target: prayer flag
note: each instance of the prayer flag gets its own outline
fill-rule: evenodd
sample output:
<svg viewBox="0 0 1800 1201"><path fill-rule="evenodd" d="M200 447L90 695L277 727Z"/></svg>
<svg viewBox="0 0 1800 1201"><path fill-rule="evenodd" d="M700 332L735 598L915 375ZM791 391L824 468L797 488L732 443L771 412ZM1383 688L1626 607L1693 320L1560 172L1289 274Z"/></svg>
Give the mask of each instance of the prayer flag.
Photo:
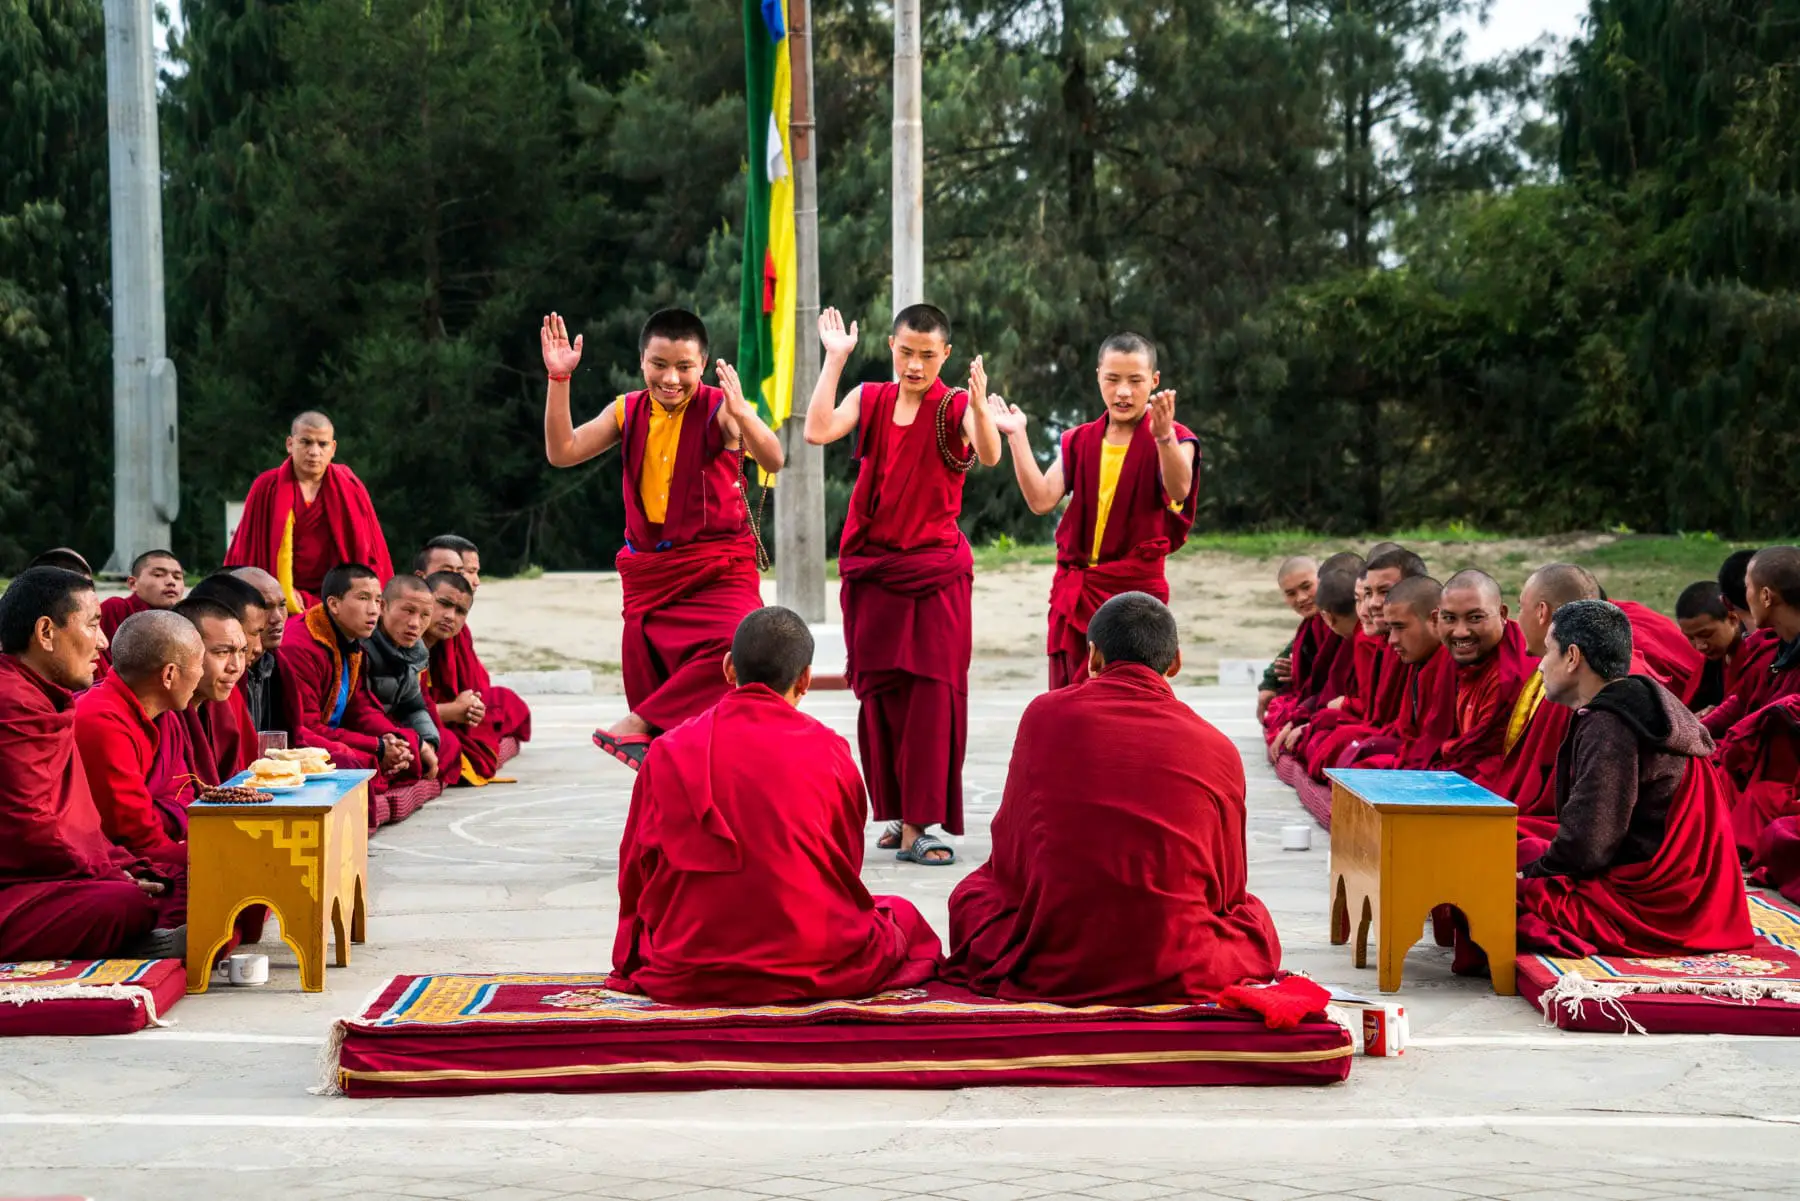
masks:
<svg viewBox="0 0 1800 1201"><path fill-rule="evenodd" d="M737 369L749 399L755 401L771 427L778 428L791 411L795 354L796 251L793 177L790 136L791 76L785 0L744 0L748 148L746 202Z"/></svg>

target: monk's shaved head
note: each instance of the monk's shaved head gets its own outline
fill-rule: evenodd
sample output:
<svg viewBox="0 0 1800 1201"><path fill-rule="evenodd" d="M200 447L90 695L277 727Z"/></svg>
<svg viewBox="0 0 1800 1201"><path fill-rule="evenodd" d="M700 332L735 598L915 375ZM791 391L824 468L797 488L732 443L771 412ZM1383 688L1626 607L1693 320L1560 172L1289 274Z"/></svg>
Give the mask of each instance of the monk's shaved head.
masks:
<svg viewBox="0 0 1800 1201"><path fill-rule="evenodd" d="M1442 591L1437 581L1427 576L1414 576L1403 579L1389 591L1384 604L1384 623L1387 627L1389 645L1403 662L1412 665L1423 664L1441 648L1434 619Z"/></svg>
<svg viewBox="0 0 1800 1201"><path fill-rule="evenodd" d="M740 623L733 637L729 661L737 686L761 685L781 695L789 694L811 667L814 650L814 639L805 621L795 611L779 606L765 606L749 613Z"/></svg>
<svg viewBox="0 0 1800 1201"><path fill-rule="evenodd" d="M1521 592L1522 598L1528 591L1534 600L1549 604L1553 612L1563 605L1579 600L1601 600L1601 589L1593 575L1581 566L1565 563L1552 563L1539 568L1528 578Z"/></svg>
<svg viewBox="0 0 1800 1201"><path fill-rule="evenodd" d="M65 547L49 549L35 557L28 566L32 568L41 567L53 567L76 572L91 579L93 575L93 571L85 558L73 549Z"/></svg>
<svg viewBox="0 0 1800 1201"><path fill-rule="evenodd" d="M1403 579L1390 590L1386 602L1388 609L1401 605L1420 617L1428 617L1438 606L1444 589L1436 580L1428 576L1415 576Z"/></svg>
<svg viewBox="0 0 1800 1201"><path fill-rule="evenodd" d="M1321 575L1331 571L1346 571L1356 575L1360 575L1365 562L1362 556L1354 552L1344 551L1329 556L1318 568Z"/></svg>
<svg viewBox="0 0 1800 1201"><path fill-rule="evenodd" d="M261 568L253 567L242 567L233 569L232 574L257 589L266 606L285 606L285 596L278 580L271 574Z"/></svg>
<svg viewBox="0 0 1800 1201"><path fill-rule="evenodd" d="M1125 592L1112 597L1101 606L1089 623L1088 641L1106 665L1133 663L1148 667L1160 674L1168 674L1179 664L1179 636L1173 612L1163 602L1145 592Z"/></svg>
<svg viewBox="0 0 1800 1201"><path fill-rule="evenodd" d="M1283 582L1292 577L1309 574L1317 575L1319 564L1311 556L1293 556L1284 560L1279 567L1277 575L1278 582Z"/></svg>
<svg viewBox="0 0 1800 1201"><path fill-rule="evenodd" d="M392 603L407 595L418 594L429 597L433 591L424 578L416 575L402 573L396 575L389 580L382 592L384 602Z"/></svg>
<svg viewBox="0 0 1800 1201"><path fill-rule="evenodd" d="M1365 574L1398 571L1401 579L1424 577L1428 575L1428 569L1424 560L1415 553L1399 546L1373 555L1365 562Z"/></svg>
<svg viewBox="0 0 1800 1201"><path fill-rule="evenodd" d="M290 433L297 436L304 430L320 430L329 432L334 429L333 423L326 415L321 412L309 410L301 413L294 418L291 424Z"/></svg>
<svg viewBox="0 0 1800 1201"><path fill-rule="evenodd" d="M1751 588L1772 592L1789 606L1800 607L1800 549L1792 546L1777 546L1758 551L1748 564L1747 585Z"/></svg>
<svg viewBox="0 0 1800 1201"><path fill-rule="evenodd" d="M1740 613L1748 611L1747 588L1747 573L1749 564L1758 551L1751 549L1744 549L1734 552L1725 559L1718 572L1717 581L1724 599Z"/></svg>
<svg viewBox="0 0 1800 1201"><path fill-rule="evenodd" d="M1464 569L1454 574L1444 583L1442 591L1446 594L1455 591L1475 591L1483 601L1497 608L1503 603L1503 596L1499 583L1486 573L1477 569Z"/></svg>
<svg viewBox="0 0 1800 1201"><path fill-rule="evenodd" d="M1339 616L1351 616L1356 612L1357 595L1356 591L1357 579L1353 573L1343 570L1326 569L1321 571L1315 596L1315 602L1319 610L1327 614Z"/></svg>
<svg viewBox="0 0 1800 1201"><path fill-rule="evenodd" d="M1368 558L1372 559L1389 552L1403 549L1398 543L1390 541L1383 541L1373 545L1368 552Z"/></svg>
<svg viewBox="0 0 1800 1201"><path fill-rule="evenodd" d="M177 611L150 610L131 615L118 628L111 643L112 669L126 683L135 687L153 681L170 665L186 668L196 663L203 652L203 641L193 622Z"/></svg>

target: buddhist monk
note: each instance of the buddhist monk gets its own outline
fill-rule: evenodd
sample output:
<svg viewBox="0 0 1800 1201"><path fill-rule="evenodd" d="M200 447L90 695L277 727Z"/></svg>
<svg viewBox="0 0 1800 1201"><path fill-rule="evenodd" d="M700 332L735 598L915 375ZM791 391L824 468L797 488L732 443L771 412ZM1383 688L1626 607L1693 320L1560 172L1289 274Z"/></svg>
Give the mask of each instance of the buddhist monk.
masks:
<svg viewBox="0 0 1800 1201"><path fill-rule="evenodd" d="M344 564L329 571L321 585L325 600L307 610L299 627L285 639L279 651L282 671L295 685L296 710L289 713L291 745L324 747L338 767L377 770L371 789L385 788L385 782L408 772L420 759L417 733L391 723L368 688L364 675L364 641L374 633L381 610L381 586L374 571L362 564Z"/></svg>
<svg viewBox="0 0 1800 1201"><path fill-rule="evenodd" d="M144 611L125 618L111 642L113 669L75 702L75 740L102 828L109 838L138 857L179 868L185 861L186 811L180 804L160 808L149 787L157 746L157 719L186 707L201 679L203 646L195 626L176 612Z"/></svg>
<svg viewBox="0 0 1800 1201"><path fill-rule="evenodd" d="M1733 619L1741 618L1749 630L1742 665L1735 677L1737 683L1714 710L1704 716L1703 723L1716 740L1726 743L1730 728L1771 703L1800 690L1800 672L1793 671L1793 648L1785 643L1782 627L1790 622L1778 588L1757 588L1753 607L1748 575L1748 564L1761 556L1761 552L1738 552L1721 569L1721 591ZM1764 562L1764 575L1777 576L1787 548L1776 547ZM1746 553L1741 583L1734 573L1733 561ZM1785 648L1790 656L1785 666L1776 667Z"/></svg>
<svg viewBox="0 0 1800 1201"><path fill-rule="evenodd" d="M1630 674L1633 628L1625 613L1603 601L1583 599L1555 610L1541 667L1546 699L1571 710L1570 726L1556 763L1557 832L1554 839L1520 841L1519 936L1523 947L1563 955L1666 956L1744 950L1754 941L1727 810L1726 790L1711 761L1712 741L1688 708L1652 677Z"/></svg>
<svg viewBox="0 0 1800 1201"><path fill-rule="evenodd" d="M416 575L397 574L383 588L381 616L374 632L365 644L367 677L370 688L391 722L411 729L417 734L423 776L437 780L445 737L435 721L435 706L428 703L419 680L429 666L432 651L422 640L435 618L435 604L430 586ZM453 740L450 759L459 753Z"/></svg>
<svg viewBox="0 0 1800 1201"><path fill-rule="evenodd" d="M1069 499L1056 532L1057 565L1050 593L1048 643L1050 688L1066 687L1087 678L1087 621L1103 601L1124 591L1142 591L1168 601L1165 559L1185 542L1197 505L1199 448L1195 434L1175 421L1176 392L1161 389L1155 345L1139 334L1113 334L1100 347L1097 375L1104 409L1101 417L1062 433L1058 459L1046 473L1040 468L1028 438L1026 414L995 399L995 426L1009 440L1017 481L1032 513L1044 516Z"/></svg>
<svg viewBox="0 0 1800 1201"><path fill-rule="evenodd" d="M1732 821L1740 849L1748 856L1755 851L1765 828L1774 821L1800 812L1800 780L1793 769L1800 756L1800 733L1794 725L1800 710L1787 702L1800 691L1800 552L1796 547L1780 546L1761 549L1750 562L1747 575L1747 605L1759 630L1769 631L1778 643L1755 688L1745 690L1745 706L1751 711L1728 728L1720 739L1718 759L1737 788Z"/></svg>
<svg viewBox="0 0 1800 1201"><path fill-rule="evenodd" d="M200 677L185 707L164 712L154 718L154 751L146 783L150 798L158 810L176 819L185 837L187 808L200 793L245 769L257 755L256 731L236 690L246 668L247 640L236 612L197 587L173 612L187 621L199 640Z"/></svg>
<svg viewBox="0 0 1800 1201"><path fill-rule="evenodd" d="M1749 628L1754 629L1754 622L1749 611L1747 595L1747 575L1749 562L1755 557L1756 549L1745 548L1730 553L1721 565L1717 578L1721 593L1732 616Z"/></svg>
<svg viewBox="0 0 1800 1201"><path fill-rule="evenodd" d="M289 614L299 614L319 604L325 574L342 563L364 563L383 581L394 574L386 540L366 487L348 467L333 461L337 447L333 426L325 414L309 411L294 418L286 444L288 460L258 476L251 486L225 565L258 567L274 576L282 587Z"/></svg>
<svg viewBox="0 0 1800 1201"><path fill-rule="evenodd" d="M205 773L209 781L227 779L245 769L258 757L258 725L246 691L239 687L253 659L262 657L261 636L267 625L284 621L285 609L270 613L256 588L228 572L210 576L198 583L179 609L199 628L206 646L203 680L183 717L191 728L198 722L199 730L193 732L195 745L210 750L215 771Z"/></svg>
<svg viewBox="0 0 1800 1201"><path fill-rule="evenodd" d="M1428 766L1433 769L1455 771L1471 777L1504 756L1506 730L1526 679L1535 672L1536 661L1529 656L1521 628L1511 620L1498 583L1484 572L1471 569L1457 572L1445 583L1437 612L1437 631L1456 668L1455 718L1450 736L1441 744Z"/></svg>
<svg viewBox="0 0 1800 1201"><path fill-rule="evenodd" d="M1293 556L1283 561L1278 569L1277 582L1285 604L1303 623L1314 615L1314 596L1318 580L1318 564L1309 556ZM1294 645L1291 641L1267 668L1259 685L1257 703L1257 719L1264 722L1269 705L1289 685Z"/></svg>
<svg viewBox="0 0 1800 1201"><path fill-rule="evenodd" d="M251 714L253 726L259 731L287 730L284 683L277 652L285 636L286 599L278 581L260 568L246 567L233 570L232 575L255 588L262 599L267 618L260 634L258 654L247 656L246 669L239 686Z"/></svg>
<svg viewBox="0 0 1800 1201"><path fill-rule="evenodd" d="M761 605L758 534L750 524L744 468L746 457L771 474L783 467L782 445L746 397L734 369L723 359L717 361L717 388L701 382L709 348L705 324L691 312L670 308L653 314L639 332L640 366L645 388L620 397L578 428L570 416L570 379L580 362L582 339L570 343L560 315L545 317L540 341L548 379L545 424L546 454L553 466L573 467L619 445L624 476L625 544L616 559L625 598L621 666L629 714L593 737L596 745L635 771L655 736L712 707L726 691L719 666L742 616Z"/></svg>
<svg viewBox="0 0 1800 1201"><path fill-rule="evenodd" d="M989 860L958 885L950 900L951 952L943 976L985 995L1068 1004L1140 1005L1207 1001L1231 985L1269 980L1281 963L1280 942L1264 904L1246 891L1245 775L1235 744L1176 698L1169 682L1181 668L1176 622L1165 605L1145 593L1124 593L1103 604L1089 624L1091 678L1077 686L1039 696L1027 708L1017 733Z"/></svg>
<svg viewBox="0 0 1800 1201"><path fill-rule="evenodd" d="M1328 636L1308 681L1296 681L1292 691L1299 703L1291 708L1288 724L1270 744L1270 753L1295 751L1313 732L1313 723L1323 716L1326 729L1342 721L1343 703L1355 688L1357 660L1355 642L1360 626L1357 611L1357 576L1348 568L1327 568L1320 571L1314 596L1315 612L1327 624Z"/></svg>
<svg viewBox="0 0 1800 1201"><path fill-rule="evenodd" d="M429 654L429 666L421 681L439 727L455 739L456 758L444 763L439 777L448 785L482 786L499 780L498 769L518 751L518 734L504 731L487 699L495 691L482 664L464 651L467 619L475 594L462 573L446 571L434 574L424 582L432 591L433 617L422 638ZM529 737L528 717L523 733Z"/></svg>
<svg viewBox="0 0 1800 1201"><path fill-rule="evenodd" d="M1362 768L1425 770L1438 760L1441 749L1454 738L1457 709L1457 665L1438 634L1437 613L1443 587L1429 576L1413 576L1399 582L1388 591L1381 607L1390 649L1406 673L1405 693L1396 718L1390 724L1359 739L1340 760L1340 767L1352 763Z"/></svg>
<svg viewBox="0 0 1800 1201"><path fill-rule="evenodd" d="M94 574L86 559L72 548L58 547L42 552L31 560L27 567L49 566L73 571L92 580Z"/></svg>
<svg viewBox="0 0 1800 1201"><path fill-rule="evenodd" d="M848 680L859 702L858 743L876 818L887 825L876 844L905 862L942 867L955 861L952 848L927 832L934 824L953 834L962 833L962 770L967 734L967 679L972 650L972 553L959 527L964 475L978 462L992 467L1002 451L981 357L971 362L968 392L948 387L940 377L951 350L951 324L941 309L916 304L898 313L888 340L894 379L886 384L858 385L836 399L842 372L857 344L857 326L846 329L838 310L828 308L818 320L825 361L806 416L805 438L823 446L854 434L857 475L840 544L839 567Z"/></svg>
<svg viewBox="0 0 1800 1201"><path fill-rule="evenodd" d="M1303 759L1308 776L1323 782L1325 771L1352 754L1362 742L1398 720L1412 674L1389 645L1388 628L1383 616L1386 595L1409 569L1424 574L1424 561L1407 551L1400 559L1389 559L1375 572L1380 591L1371 586L1368 562L1357 568L1355 590L1358 629L1353 636L1351 651L1356 688L1353 694L1328 703L1324 710L1316 714L1295 753ZM1376 559L1402 549L1390 544L1379 544L1370 551Z"/></svg>
<svg viewBox="0 0 1800 1201"><path fill-rule="evenodd" d="M531 741L531 711L525 701L511 689L493 683L475 648L473 631L463 623L441 647L435 640L427 640L428 647L440 664L438 676L459 681L458 692L467 689L478 690L490 743ZM468 582L468 598L471 606L480 585L479 550L473 541L451 533L431 538L415 559L415 573L424 579L443 571L455 571Z"/></svg>
<svg viewBox="0 0 1800 1201"><path fill-rule="evenodd" d="M609 986L646 994L657 1002L692 1005L748 1005L863 997L932 979L941 950L940 940L909 901L870 895L860 879L869 802L845 739L796 708L810 686L813 640L804 620L786 608L766 607L744 617L721 668L732 689L715 707L655 741L636 782L620 853L620 914Z"/></svg>
<svg viewBox="0 0 1800 1201"><path fill-rule="evenodd" d="M185 578L181 564L171 551L151 550L137 556L132 563L126 584L129 591L126 596L109 598L102 602L102 628L110 644L121 623L132 614L153 609L168 610L181 600L185 590Z"/></svg>
<svg viewBox="0 0 1800 1201"><path fill-rule="evenodd" d="M90 578L58 567L35 567L18 574L0 598L0 760L7 768L0 772L0 961L79 959L121 956L179 957L185 954L182 895L166 871L110 841L102 828L76 744L73 691L91 688L105 638L100 627L100 604Z"/></svg>
<svg viewBox="0 0 1800 1201"><path fill-rule="evenodd" d="M1710 734L1717 737L1744 714L1744 699L1741 695L1752 683L1752 678L1767 668L1778 643L1772 631L1747 629L1748 614L1741 620L1715 580L1694 582L1678 596L1675 619L1690 643L1707 660L1702 685L1691 702ZM1730 696L1739 698L1716 723L1709 719Z"/></svg>

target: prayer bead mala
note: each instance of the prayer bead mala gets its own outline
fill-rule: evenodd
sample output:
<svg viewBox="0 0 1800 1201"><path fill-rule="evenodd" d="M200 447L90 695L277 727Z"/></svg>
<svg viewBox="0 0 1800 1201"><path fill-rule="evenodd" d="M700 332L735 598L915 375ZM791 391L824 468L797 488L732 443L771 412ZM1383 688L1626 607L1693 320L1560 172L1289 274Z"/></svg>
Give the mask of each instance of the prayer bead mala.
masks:
<svg viewBox="0 0 1800 1201"><path fill-rule="evenodd" d="M977 461L977 454L974 447L970 446L966 459L958 457L951 449L951 433L948 419L949 407L957 390L947 390L940 404L935 423L935 431L939 453L946 466L953 471L964 474L970 471Z"/></svg>

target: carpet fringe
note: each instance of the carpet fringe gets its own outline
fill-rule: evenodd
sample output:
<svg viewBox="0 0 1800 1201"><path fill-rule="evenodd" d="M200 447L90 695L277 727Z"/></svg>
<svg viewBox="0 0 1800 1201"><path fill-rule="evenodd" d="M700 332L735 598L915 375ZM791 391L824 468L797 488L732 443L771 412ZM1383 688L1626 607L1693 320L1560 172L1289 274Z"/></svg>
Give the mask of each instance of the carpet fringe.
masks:
<svg viewBox="0 0 1800 1201"><path fill-rule="evenodd" d="M1553 1024L1553 1011L1558 1005L1571 1020L1581 1017L1584 1004L1594 1003L1602 1015L1620 1023L1626 1033L1646 1033L1645 1028L1625 1011L1620 1001L1634 995L1659 994L1687 995L1713 999L1726 1004L1752 1005L1764 999L1800 1005L1800 991L1790 987L1791 981L1724 980L1600 981L1566 973L1543 995L1541 1002L1547 1024Z"/></svg>
<svg viewBox="0 0 1800 1201"><path fill-rule="evenodd" d="M174 1024L173 1020L163 1020L158 1016L154 995L150 990L140 986L122 983L100 984L73 983L27 987L0 987L0 1001L18 1006L38 1002L67 999L120 999L134 1001L143 1007L149 1026L163 1028Z"/></svg>
<svg viewBox="0 0 1800 1201"><path fill-rule="evenodd" d="M366 1017L396 977L389 977L372 989L352 1014L334 1021L317 1061L318 1082L306 1091L317 1096L344 1096L339 1075L341 1052L349 1025Z"/></svg>

